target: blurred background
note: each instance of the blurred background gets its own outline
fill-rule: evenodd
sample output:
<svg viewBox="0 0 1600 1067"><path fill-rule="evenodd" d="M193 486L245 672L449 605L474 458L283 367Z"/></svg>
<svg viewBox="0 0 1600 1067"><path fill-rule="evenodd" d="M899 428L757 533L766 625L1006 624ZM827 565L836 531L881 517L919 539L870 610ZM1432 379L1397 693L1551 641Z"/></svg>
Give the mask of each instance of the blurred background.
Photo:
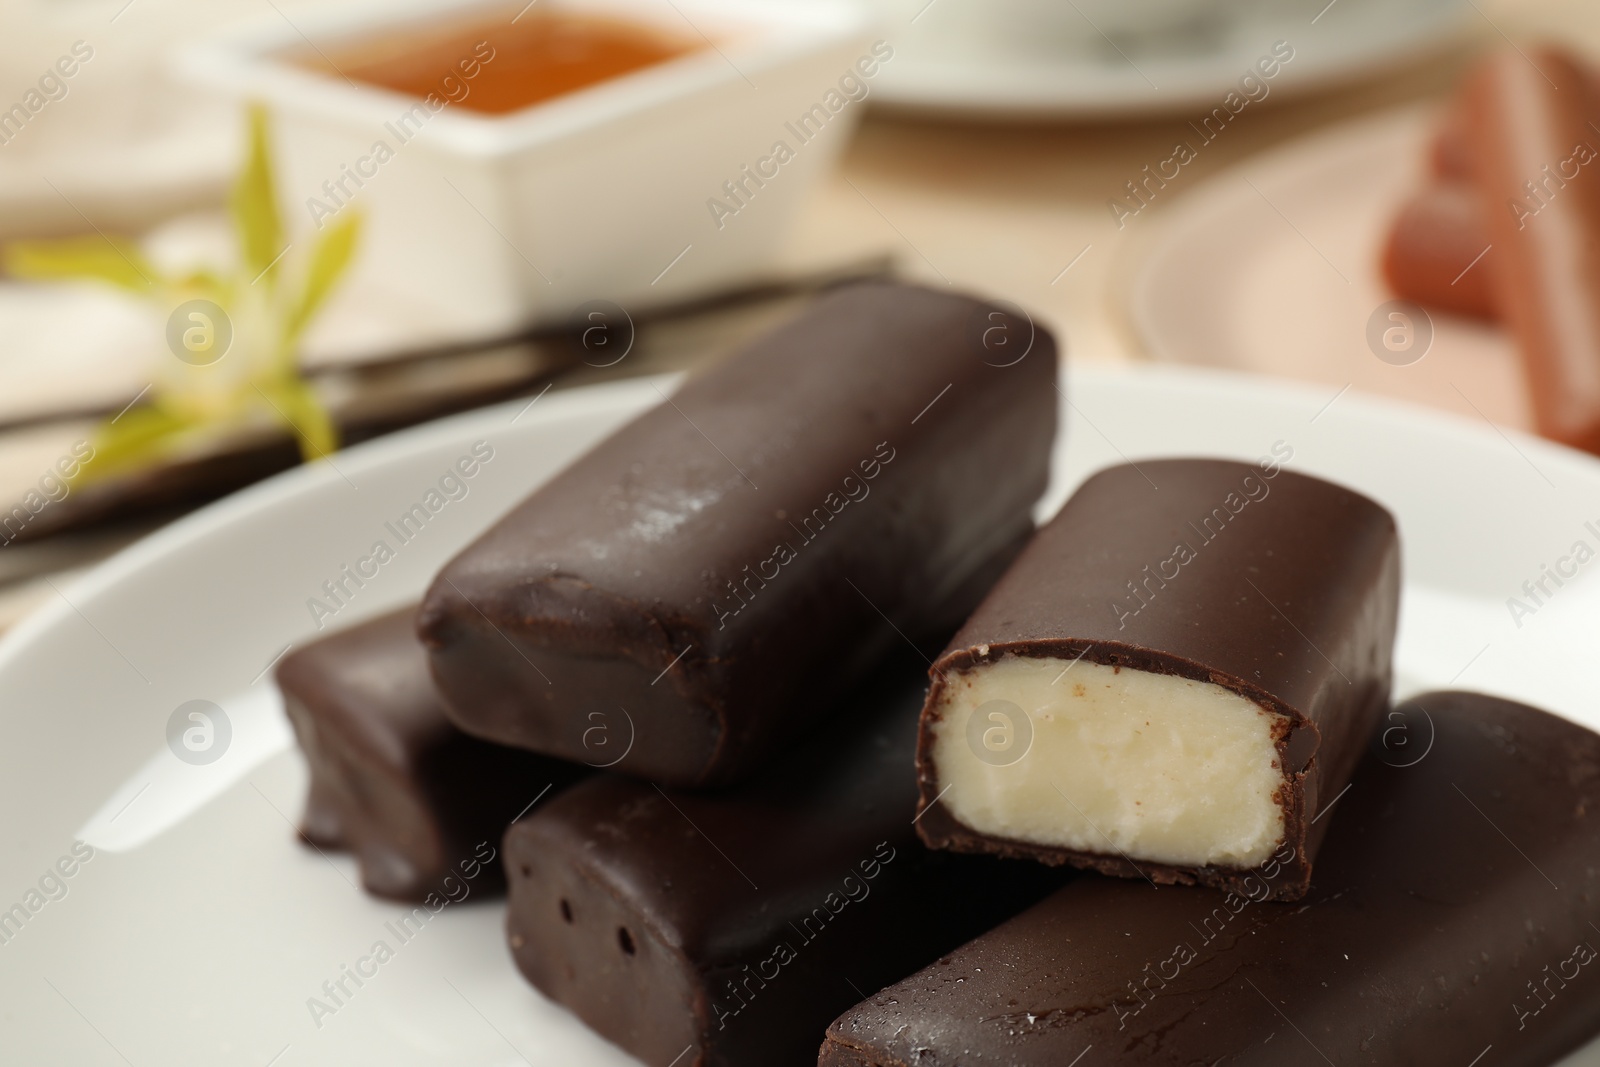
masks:
<svg viewBox="0 0 1600 1067"><path fill-rule="evenodd" d="M889 0L851 4L600 0L361 3L285 0L11 0L0 10L0 627L10 626L67 577L183 512L289 466L430 418L502 399L711 362L824 286L887 273L1003 298L1056 332L1071 360L1194 363L1311 381L1334 403L1350 388L1538 431L1524 337L1500 324L1483 193L1473 193L1472 138L1459 121L1463 83L1484 57L1511 56L1576 104L1600 146L1592 95L1567 84L1600 55L1600 7L1558 0ZM1577 145L1526 202L1534 213L1588 163Z"/></svg>

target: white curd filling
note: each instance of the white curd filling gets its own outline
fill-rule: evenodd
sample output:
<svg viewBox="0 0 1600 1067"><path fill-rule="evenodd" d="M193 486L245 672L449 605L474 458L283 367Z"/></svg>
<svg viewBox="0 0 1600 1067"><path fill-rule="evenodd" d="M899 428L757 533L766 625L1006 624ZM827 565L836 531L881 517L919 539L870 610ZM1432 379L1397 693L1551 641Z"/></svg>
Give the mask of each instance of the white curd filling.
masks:
<svg viewBox="0 0 1600 1067"><path fill-rule="evenodd" d="M1275 739L1288 726L1285 717L1216 684L1079 660L1010 656L948 677L932 729L932 754L944 805L958 821L977 832L1025 842L1180 866L1254 867L1269 858L1285 833L1281 796L1285 784Z"/></svg>

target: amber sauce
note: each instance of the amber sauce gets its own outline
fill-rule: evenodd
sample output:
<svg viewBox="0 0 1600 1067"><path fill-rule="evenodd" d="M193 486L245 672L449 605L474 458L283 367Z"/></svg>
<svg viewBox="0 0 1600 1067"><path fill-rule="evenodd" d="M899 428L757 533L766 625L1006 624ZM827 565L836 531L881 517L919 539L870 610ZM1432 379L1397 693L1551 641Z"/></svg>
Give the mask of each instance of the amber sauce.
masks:
<svg viewBox="0 0 1600 1067"><path fill-rule="evenodd" d="M417 97L435 96L457 107L495 115L511 112L685 55L705 46L703 40L672 35L635 21L535 5L511 22L515 8L501 17L464 24L429 25L372 36L356 44L320 52L301 52L294 60L302 66Z"/></svg>

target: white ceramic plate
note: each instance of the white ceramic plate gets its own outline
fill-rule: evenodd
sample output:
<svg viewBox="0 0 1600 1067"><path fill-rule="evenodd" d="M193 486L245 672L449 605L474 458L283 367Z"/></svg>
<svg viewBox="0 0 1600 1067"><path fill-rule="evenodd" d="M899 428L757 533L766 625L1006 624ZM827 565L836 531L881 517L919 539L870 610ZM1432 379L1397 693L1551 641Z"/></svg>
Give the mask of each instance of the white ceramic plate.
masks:
<svg viewBox="0 0 1600 1067"><path fill-rule="evenodd" d="M1467 8L1463 0L1341 0L1312 2L1261 0L1213 4L1221 14L1206 44L1176 48L1168 44L1140 47L1139 38L1099 33L1100 23L1076 5L1018 0L1002 5L986 0L880 0L892 9L890 23L897 54L875 91L877 102L902 110L985 119L1094 119L1173 114L1216 106L1277 39L1290 42L1297 56L1273 85L1273 92L1306 92L1379 74L1440 48L1456 36Z"/></svg>
<svg viewBox="0 0 1600 1067"><path fill-rule="evenodd" d="M1531 409L1520 361L1511 338L1494 325L1441 313L1431 314L1432 343L1419 361L1397 366L1377 358L1366 337L1374 311L1395 298L1380 275L1380 258L1387 231L1403 200L1423 183L1424 156L1438 117L1431 107L1390 112L1345 124L1290 142L1185 191L1169 210L1148 220L1156 228L1129 292L1132 323L1144 348L1157 360L1301 377L1335 390L1346 385L1531 430Z"/></svg>
<svg viewBox="0 0 1600 1067"><path fill-rule="evenodd" d="M500 939L501 907L471 899L447 908L317 1027L306 1001L374 944L403 909L357 892L353 865L342 856L327 860L293 840L306 774L288 739L267 668L287 646L315 635L305 600L360 554L475 441L489 442L495 457L336 617L343 624L417 596L438 565L527 491L632 414L656 402L667 382L636 380L490 408L386 438L272 479L177 522L104 564L0 642L0 909L36 901L38 908L0 948L0 1047L7 1062L232 1067L359 1064L597 1067L633 1063L521 982ZM1330 477L1374 495L1400 517L1407 577L1401 657L1405 688L1455 684L1520 696L1600 727L1585 683L1597 638L1596 580L1581 572L1517 629L1504 602L1578 540L1600 543L1600 462L1555 446L1425 410L1346 394L1325 411L1326 392L1213 371L1074 369L1052 487L1040 513L1051 512L1090 471L1129 458L1196 453L1256 459L1281 441L1294 450L1288 468ZM199 698L225 707L234 733L223 758L203 768L180 763L166 748L167 726L178 706ZM82 835L100 848L67 879L44 878Z"/></svg>

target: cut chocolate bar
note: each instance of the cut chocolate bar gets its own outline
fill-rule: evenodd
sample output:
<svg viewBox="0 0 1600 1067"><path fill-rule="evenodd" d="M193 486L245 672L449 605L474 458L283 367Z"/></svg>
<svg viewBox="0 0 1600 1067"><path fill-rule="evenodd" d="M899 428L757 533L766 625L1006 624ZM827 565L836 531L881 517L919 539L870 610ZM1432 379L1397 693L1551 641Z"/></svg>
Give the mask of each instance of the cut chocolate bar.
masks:
<svg viewBox="0 0 1600 1067"><path fill-rule="evenodd" d="M476 735L680 786L729 783L749 774L804 729L901 636L947 635L970 610L972 578L1031 528L1030 508L1044 489L1056 420L1056 352L1049 334L999 307L949 293L887 283L850 286L820 299L796 319L715 367L593 449L524 502L445 567L429 591L419 620L436 678L455 722Z"/></svg>
<svg viewBox="0 0 1600 1067"><path fill-rule="evenodd" d="M1405 703L1383 720L1360 771L1333 811L1311 893L1299 907L1261 903L1291 866L1275 857L1231 893L1082 878L1009 922L845 1013L830 1028L819 1062L826 1067L1062 1067L1071 1063L1227 1064L1233 1067L1321 1064L1409 1067L1418 1063L1544 1067L1600 1031L1600 933L1592 923L1600 881L1600 736L1553 716L1509 701L1465 693L1435 693Z"/></svg>
<svg viewBox="0 0 1600 1067"><path fill-rule="evenodd" d="M589 772L587 768L470 738L450 723L434 690L425 652L414 633L414 606L326 637L287 655L276 670L287 712L311 772L301 836L319 848L352 850L358 861L363 884L372 894L417 901L442 888L448 876L474 875L476 888L497 888L503 880L498 861L483 864L484 855L493 855L506 825L543 792L559 790Z"/></svg>
<svg viewBox="0 0 1600 1067"><path fill-rule="evenodd" d="M517 965L533 984L611 1040L657 1067L777 1067L811 1063L826 1023L866 992L904 975L1039 898L1062 881L1063 873L1030 863L929 852L918 843L911 823L916 795L913 760L923 661L902 657L760 782L714 794L671 791L622 776L603 776L575 787L510 828L504 848L510 881L508 936Z"/></svg>
<svg viewBox="0 0 1600 1067"><path fill-rule="evenodd" d="M1230 888L1287 843L1295 855L1272 895L1291 900L1305 891L1320 828L1313 817L1347 782L1364 739L1388 698L1399 591L1399 547L1393 518L1377 503L1331 483L1281 470L1280 460L1293 451L1280 444L1278 456L1253 465L1219 460L1153 460L1107 469L1088 480L1031 543L934 665L918 754L923 810L918 828L929 845L1068 863L1159 883L1197 883Z"/></svg>

